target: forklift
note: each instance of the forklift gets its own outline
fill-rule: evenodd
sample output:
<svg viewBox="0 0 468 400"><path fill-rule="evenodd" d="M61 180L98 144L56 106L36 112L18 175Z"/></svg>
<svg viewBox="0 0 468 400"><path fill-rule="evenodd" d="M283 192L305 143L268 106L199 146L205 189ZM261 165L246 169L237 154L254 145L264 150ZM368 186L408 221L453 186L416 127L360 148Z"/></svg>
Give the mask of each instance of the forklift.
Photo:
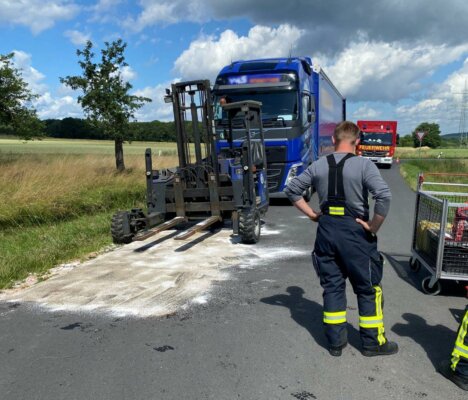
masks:
<svg viewBox="0 0 468 400"><path fill-rule="evenodd" d="M261 103L253 101L244 101L221 105L223 114L227 119L227 127L217 135L215 128L213 98L208 80L197 80L172 84L171 90L166 89L165 102L172 103L175 123L179 164L175 169L153 170L153 166L151 149L146 149L145 155L146 173L146 195L147 211L137 209L116 212L112 218L111 232L114 243L120 244L143 240L167 229L184 226L189 227L175 236L174 240L186 240L199 231L223 224L232 226L233 233L239 236L243 243L252 244L259 242L261 231L261 217L266 213L269 203L267 176L267 166L261 112ZM237 137L241 136L243 140L240 145L234 145L233 136L234 126ZM229 143L228 147L217 151L217 142L222 140Z"/></svg>

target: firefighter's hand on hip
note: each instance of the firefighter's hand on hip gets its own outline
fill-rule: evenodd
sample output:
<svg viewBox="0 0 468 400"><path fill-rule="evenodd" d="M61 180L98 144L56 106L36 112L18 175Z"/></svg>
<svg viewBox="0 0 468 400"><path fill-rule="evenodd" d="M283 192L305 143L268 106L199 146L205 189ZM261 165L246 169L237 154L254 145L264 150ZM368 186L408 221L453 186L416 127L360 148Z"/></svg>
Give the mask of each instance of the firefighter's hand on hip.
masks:
<svg viewBox="0 0 468 400"><path fill-rule="evenodd" d="M319 222L318 221L321 215L321 212L315 212L302 197L300 199L296 201L292 204L297 208L305 215L310 219L315 222Z"/></svg>
<svg viewBox="0 0 468 400"><path fill-rule="evenodd" d="M374 233L376 233L372 231L372 230L369 222L362 220L358 218L356 218L356 222L360 224L365 230L369 232Z"/></svg>
<svg viewBox="0 0 468 400"><path fill-rule="evenodd" d="M356 222L360 224L364 229L374 235L376 234L385 219L386 218L378 214L375 214L370 222L362 220L363 219L356 218Z"/></svg>
<svg viewBox="0 0 468 400"><path fill-rule="evenodd" d="M314 215L309 215L309 217L312 221L317 222L318 222L320 218L322 215L322 213L320 212L313 211L314 213Z"/></svg>

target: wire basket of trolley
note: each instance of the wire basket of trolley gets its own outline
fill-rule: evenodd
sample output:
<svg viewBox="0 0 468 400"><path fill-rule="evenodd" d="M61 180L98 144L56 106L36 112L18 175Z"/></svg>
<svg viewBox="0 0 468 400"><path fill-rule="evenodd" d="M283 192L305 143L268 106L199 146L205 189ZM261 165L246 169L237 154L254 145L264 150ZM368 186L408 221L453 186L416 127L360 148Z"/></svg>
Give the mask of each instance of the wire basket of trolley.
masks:
<svg viewBox="0 0 468 400"><path fill-rule="evenodd" d="M413 271L418 271L422 266L430 272L430 276L425 277L422 281L422 289L425 294L438 295L441 290L440 280L468 281L468 174L424 174L420 173L418 179L414 226L412 241L412 256L410 262L410 266ZM465 183L455 183L454 180L459 181Z"/></svg>

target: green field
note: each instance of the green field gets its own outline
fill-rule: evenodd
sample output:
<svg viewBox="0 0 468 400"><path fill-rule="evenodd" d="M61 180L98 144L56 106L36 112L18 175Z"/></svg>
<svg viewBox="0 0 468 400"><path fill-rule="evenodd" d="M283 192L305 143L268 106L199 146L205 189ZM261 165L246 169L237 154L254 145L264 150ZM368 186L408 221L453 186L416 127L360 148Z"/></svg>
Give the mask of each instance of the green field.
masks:
<svg viewBox="0 0 468 400"><path fill-rule="evenodd" d="M468 148L462 148L432 149L427 147L423 147L420 152L418 148L404 147L397 147L395 157L398 157L402 159L430 158L437 158L441 152L440 158L445 159L468 159Z"/></svg>
<svg viewBox="0 0 468 400"><path fill-rule="evenodd" d="M30 141L24 141L12 139L0 138L0 153L25 154L49 154L60 155L73 154L82 155L103 154L114 155L114 142L110 141L86 140L47 139ZM124 153L128 155L144 155L146 148L150 147L155 155L176 155L176 147L175 143L155 142L133 142L129 144L124 144Z"/></svg>
<svg viewBox="0 0 468 400"><path fill-rule="evenodd" d="M127 170L123 173L116 173L113 153L115 145L110 141L60 140L46 140L23 143L18 140L0 139L0 289L9 286L16 280L25 278L29 273L42 274L55 265L76 258L80 259L88 254L99 250L111 243L110 222L113 211L145 206L145 168L144 153L147 146L153 149L153 168L174 167L177 163L175 143L149 143L137 142L125 145L124 151Z"/></svg>

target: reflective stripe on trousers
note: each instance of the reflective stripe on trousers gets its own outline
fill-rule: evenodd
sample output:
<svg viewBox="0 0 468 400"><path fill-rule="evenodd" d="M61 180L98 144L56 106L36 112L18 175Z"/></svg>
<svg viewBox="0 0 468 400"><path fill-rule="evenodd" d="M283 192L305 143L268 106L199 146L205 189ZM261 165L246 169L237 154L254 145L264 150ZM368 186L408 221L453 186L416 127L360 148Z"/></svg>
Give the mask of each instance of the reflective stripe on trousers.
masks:
<svg viewBox="0 0 468 400"><path fill-rule="evenodd" d="M380 346L386 343L385 333L384 326L383 318L382 297L382 290L380 286L374 286L375 292L375 311L377 313L373 316L360 316L359 327L365 329L377 329L377 340Z"/></svg>
<svg viewBox="0 0 468 400"><path fill-rule="evenodd" d="M452 354L452 363L451 367L454 372L461 358L464 358L467 363L468 361L468 347L465 343L466 338L468 329L468 310L465 314L461 324Z"/></svg>
<svg viewBox="0 0 468 400"><path fill-rule="evenodd" d="M338 312L324 312L323 322L327 324L337 324L346 323L346 311L340 311Z"/></svg>

